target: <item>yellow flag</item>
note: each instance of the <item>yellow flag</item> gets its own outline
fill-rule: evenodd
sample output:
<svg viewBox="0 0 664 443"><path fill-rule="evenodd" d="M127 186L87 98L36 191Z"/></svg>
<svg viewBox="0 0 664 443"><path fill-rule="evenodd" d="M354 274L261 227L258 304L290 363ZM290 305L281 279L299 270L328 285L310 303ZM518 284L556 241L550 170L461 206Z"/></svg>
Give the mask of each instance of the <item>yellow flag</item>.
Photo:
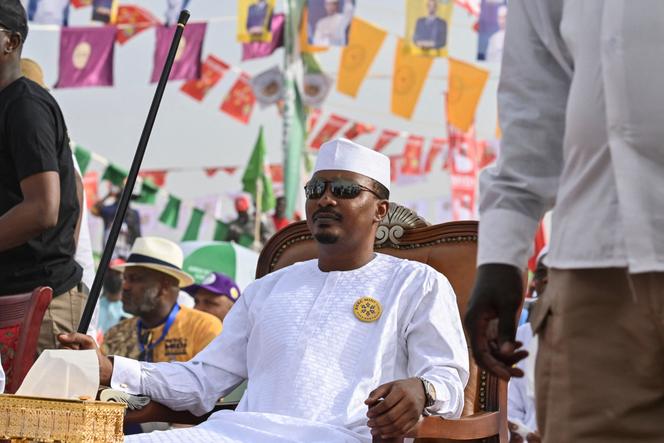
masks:
<svg viewBox="0 0 664 443"><path fill-rule="evenodd" d="M355 97L369 69L382 45L387 34L384 30L379 28L360 18L354 18L351 24L348 45L343 49L340 61L339 72L337 79L337 90L342 93Z"/></svg>
<svg viewBox="0 0 664 443"><path fill-rule="evenodd" d="M473 123L477 106L490 73L483 69L478 68L470 64L449 58L449 81L447 99L447 115L448 123L465 132L469 130Z"/></svg>
<svg viewBox="0 0 664 443"><path fill-rule="evenodd" d="M424 84L426 80L434 58L411 55L405 52L404 43L403 39L399 39L397 45L393 77L392 88L391 111L395 114L410 119L417 103Z"/></svg>
<svg viewBox="0 0 664 443"><path fill-rule="evenodd" d="M300 51L308 53L323 52L329 49L325 47L316 46L309 44L308 39L307 25L308 21L308 8L304 7L302 12L301 23L299 33L299 37Z"/></svg>

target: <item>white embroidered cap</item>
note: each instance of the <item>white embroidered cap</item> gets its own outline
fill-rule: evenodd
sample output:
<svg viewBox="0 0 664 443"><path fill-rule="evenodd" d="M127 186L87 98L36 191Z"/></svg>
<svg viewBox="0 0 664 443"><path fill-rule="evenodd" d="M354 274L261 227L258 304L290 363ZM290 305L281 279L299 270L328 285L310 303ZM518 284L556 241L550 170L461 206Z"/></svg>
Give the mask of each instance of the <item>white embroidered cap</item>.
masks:
<svg viewBox="0 0 664 443"><path fill-rule="evenodd" d="M341 170L353 172L366 176L378 182L390 190L390 161L388 157L378 152L343 138L339 138L326 142L321 146L313 173L328 170Z"/></svg>

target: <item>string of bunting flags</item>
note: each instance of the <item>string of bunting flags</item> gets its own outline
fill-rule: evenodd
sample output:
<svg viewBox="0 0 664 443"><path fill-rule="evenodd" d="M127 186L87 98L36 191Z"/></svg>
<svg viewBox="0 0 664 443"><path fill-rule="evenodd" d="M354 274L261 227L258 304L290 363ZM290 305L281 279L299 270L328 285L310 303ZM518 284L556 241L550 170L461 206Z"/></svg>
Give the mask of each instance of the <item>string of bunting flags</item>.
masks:
<svg viewBox="0 0 664 443"><path fill-rule="evenodd" d="M116 43L123 45L136 35L152 27L156 32L153 69L150 81L155 82L166 57L168 46L175 28L162 23L148 11L136 5L119 5L112 26L61 27L59 75L55 88L73 88L97 86L114 86L113 69ZM283 73L277 66L252 77L240 68L231 66L211 53L202 59L202 49L207 29L207 22L192 22L186 28L169 80L185 80L182 91L199 101L232 69L238 76L219 109L247 125L257 101L262 107L280 103L283 93ZM302 101L306 106L315 107L322 104L334 83L338 92L355 98L387 36L388 32L359 17L350 18L348 37L343 43L336 82L323 72L313 54L328 47L314 46L315 40L306 7L300 31L300 41L305 72L302 81ZM432 43L437 49L426 49L427 42L418 39L417 15L425 12L408 6L409 22L405 38L398 37L394 58L391 93L391 112L408 120L412 117L435 57L446 56L447 39ZM453 115L463 114L463 121L454 124L466 132L474 118L475 108L489 75L488 70L449 58L449 89L455 92L446 105ZM270 55L283 44L284 14L274 14L270 22L269 39L253 39L243 42L242 61ZM449 22L452 8L439 7L437 14ZM464 95L475 99L464 100Z"/></svg>

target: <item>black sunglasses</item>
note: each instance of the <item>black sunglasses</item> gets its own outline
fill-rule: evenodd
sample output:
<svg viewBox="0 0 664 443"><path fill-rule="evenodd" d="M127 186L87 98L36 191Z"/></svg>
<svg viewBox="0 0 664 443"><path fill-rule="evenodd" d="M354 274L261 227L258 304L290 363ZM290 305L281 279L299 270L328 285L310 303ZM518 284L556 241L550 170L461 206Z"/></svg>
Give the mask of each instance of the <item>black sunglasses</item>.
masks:
<svg viewBox="0 0 664 443"><path fill-rule="evenodd" d="M363 191L369 192L375 195L376 197L381 198L374 190L349 180L337 179L329 181L326 181L318 179L312 179L304 187L306 199L320 199L324 194L329 184L330 191L335 198L344 199L351 199L355 198Z"/></svg>

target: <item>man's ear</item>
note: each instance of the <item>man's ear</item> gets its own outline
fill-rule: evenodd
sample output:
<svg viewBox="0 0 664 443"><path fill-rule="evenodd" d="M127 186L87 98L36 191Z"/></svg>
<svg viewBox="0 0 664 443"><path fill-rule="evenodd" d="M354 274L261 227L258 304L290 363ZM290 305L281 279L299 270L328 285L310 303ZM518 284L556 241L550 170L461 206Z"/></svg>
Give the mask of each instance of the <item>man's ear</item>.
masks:
<svg viewBox="0 0 664 443"><path fill-rule="evenodd" d="M380 223L387 214L389 210L389 201L387 200L379 200L376 206L376 211L374 219L377 223Z"/></svg>
<svg viewBox="0 0 664 443"><path fill-rule="evenodd" d="M22 41L20 34L14 32L10 35L9 40L4 48L4 52L8 54L12 52L14 52L20 49L21 43L21 39Z"/></svg>

